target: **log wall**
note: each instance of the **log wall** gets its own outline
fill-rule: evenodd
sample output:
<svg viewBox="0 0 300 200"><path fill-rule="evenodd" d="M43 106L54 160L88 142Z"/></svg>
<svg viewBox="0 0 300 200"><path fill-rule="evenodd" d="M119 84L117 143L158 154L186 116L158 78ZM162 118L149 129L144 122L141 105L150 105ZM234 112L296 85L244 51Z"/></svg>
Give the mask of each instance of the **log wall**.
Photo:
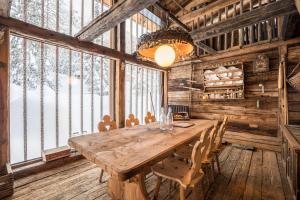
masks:
<svg viewBox="0 0 300 200"><path fill-rule="evenodd" d="M191 105L191 116L195 118L215 119L222 120L224 115L228 115L229 117L230 131L249 133L264 136L269 136L276 137L278 128L278 69L279 65L278 50L274 49L263 53L267 54L270 59L270 71L256 74L253 70L253 61L255 61L258 54L252 54L244 56L196 64L192 64L185 66L171 69L169 76L169 104ZM203 89L201 84L198 84L202 82L202 69L211 67L212 66L232 62L241 62L244 64L245 80L245 99L237 100L202 100L202 91L193 90L187 87L193 87ZM260 83L264 85L265 89L265 93L261 93ZM260 108L257 108L257 100L260 100ZM188 79L197 82L197 85L191 83Z"/></svg>

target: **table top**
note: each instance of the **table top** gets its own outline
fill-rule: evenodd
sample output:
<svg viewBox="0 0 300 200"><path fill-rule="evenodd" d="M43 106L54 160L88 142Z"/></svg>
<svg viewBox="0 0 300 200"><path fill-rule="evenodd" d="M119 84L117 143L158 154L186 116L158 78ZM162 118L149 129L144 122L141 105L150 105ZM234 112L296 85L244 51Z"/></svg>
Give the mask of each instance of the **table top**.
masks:
<svg viewBox="0 0 300 200"><path fill-rule="evenodd" d="M171 154L177 148L189 142L195 138L198 137L200 132L208 128L210 128L218 121L212 120L190 120L194 125L187 128L183 128L175 127L171 132L162 132L158 129L152 130L148 130L146 126L138 126L131 128L116 129L106 133L94 133L71 138L69 140L69 145L75 149L89 160L99 166L105 171L112 175L116 176L122 180L126 180L143 171L150 166L158 162Z"/></svg>

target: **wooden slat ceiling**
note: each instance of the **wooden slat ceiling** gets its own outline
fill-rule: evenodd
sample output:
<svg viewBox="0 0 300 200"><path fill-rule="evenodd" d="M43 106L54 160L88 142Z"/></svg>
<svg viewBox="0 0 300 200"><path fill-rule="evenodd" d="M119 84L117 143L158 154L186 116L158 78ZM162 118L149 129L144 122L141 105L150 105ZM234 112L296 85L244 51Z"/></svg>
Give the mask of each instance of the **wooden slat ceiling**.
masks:
<svg viewBox="0 0 300 200"><path fill-rule="evenodd" d="M215 0L160 0L160 3L166 8L173 14L179 16L180 16L187 13L192 11L194 8L195 7L203 7L207 5L212 2L217 1Z"/></svg>

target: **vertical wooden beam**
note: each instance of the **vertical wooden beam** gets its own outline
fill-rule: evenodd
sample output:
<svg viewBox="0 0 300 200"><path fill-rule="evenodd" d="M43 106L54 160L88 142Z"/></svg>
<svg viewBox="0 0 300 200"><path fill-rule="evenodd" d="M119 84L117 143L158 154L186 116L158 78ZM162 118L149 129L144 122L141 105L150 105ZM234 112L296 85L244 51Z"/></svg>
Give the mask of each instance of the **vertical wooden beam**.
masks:
<svg viewBox="0 0 300 200"><path fill-rule="evenodd" d="M231 33L231 47L235 46L234 45L234 41L235 39L234 34L235 36L235 32L234 29ZM233 17L237 16L236 15L236 4L234 4L233 7Z"/></svg>
<svg viewBox="0 0 300 200"><path fill-rule="evenodd" d="M239 47L241 48L243 46L244 42L244 30L245 29L241 28L239 30ZM240 0L240 14L243 14L243 3L244 5L243 1L244 0Z"/></svg>
<svg viewBox="0 0 300 200"><path fill-rule="evenodd" d="M3 37L0 41L3 41L0 45L0 166L1 166L6 163L9 162L9 89L9 73L8 69L9 63L9 32L8 28L3 29L3 33L4 31Z"/></svg>
<svg viewBox="0 0 300 200"><path fill-rule="evenodd" d="M287 60L287 56L288 50L286 45L284 46L279 47L279 63L280 61L279 70L279 88L279 96L280 112L279 121L280 125L287 125L288 123L288 99L287 95L288 95L287 89L286 76Z"/></svg>
<svg viewBox="0 0 300 200"><path fill-rule="evenodd" d="M118 60L116 61L115 74L115 89L116 87L115 94L115 113L116 121L119 127L124 127L125 123L125 60ZM125 26L126 26L125 22L123 22L118 25L117 29L117 33L118 37L117 36L118 42L117 40L119 52L120 51L125 53Z"/></svg>
<svg viewBox="0 0 300 200"><path fill-rule="evenodd" d="M249 30L249 42L250 44L254 43L254 26L252 25L250 25ZM250 13L253 9L253 0L250 0Z"/></svg>
<svg viewBox="0 0 300 200"><path fill-rule="evenodd" d="M166 111L168 107L168 71L162 72L163 73L162 77L163 75L163 82L162 80L163 88L163 95L162 104L162 108L163 106Z"/></svg>

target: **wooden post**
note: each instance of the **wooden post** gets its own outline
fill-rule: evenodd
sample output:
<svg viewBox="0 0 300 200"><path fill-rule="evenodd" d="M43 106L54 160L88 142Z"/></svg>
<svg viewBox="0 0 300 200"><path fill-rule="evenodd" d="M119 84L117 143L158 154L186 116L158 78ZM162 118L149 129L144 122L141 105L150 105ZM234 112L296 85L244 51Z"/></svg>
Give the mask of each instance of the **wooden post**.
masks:
<svg viewBox="0 0 300 200"><path fill-rule="evenodd" d="M288 95L287 89L286 76L286 71L287 63L286 65L287 59L287 47L286 45L284 46L279 47L279 57L280 67L279 71L280 73L280 77L279 77L281 81L279 84L279 97L280 111L280 115L279 119L280 125L287 125L288 123L288 99L287 95Z"/></svg>
<svg viewBox="0 0 300 200"><path fill-rule="evenodd" d="M167 107L168 109L168 71L164 71L166 72L163 72L163 84L162 82L163 86L163 100L162 105L166 111Z"/></svg>
<svg viewBox="0 0 300 200"><path fill-rule="evenodd" d="M4 28L3 30L0 29L4 34L0 34L4 38L0 38L0 166L4 165L5 163L9 162L9 89L8 91L9 85L9 76L8 72L9 58L9 32L8 28Z"/></svg>
<svg viewBox="0 0 300 200"><path fill-rule="evenodd" d="M245 29L241 28L239 30L239 47L241 48L243 46L244 42L244 30ZM240 0L240 14L243 14L243 0Z"/></svg>
<svg viewBox="0 0 300 200"><path fill-rule="evenodd" d="M118 127L124 127L125 123L125 60L121 59L116 61L115 74L115 86L116 90L115 91L115 114L116 120ZM125 54L125 22L123 22L119 24L117 29L118 29L117 33L118 37L117 38L118 48L120 52L124 52Z"/></svg>

